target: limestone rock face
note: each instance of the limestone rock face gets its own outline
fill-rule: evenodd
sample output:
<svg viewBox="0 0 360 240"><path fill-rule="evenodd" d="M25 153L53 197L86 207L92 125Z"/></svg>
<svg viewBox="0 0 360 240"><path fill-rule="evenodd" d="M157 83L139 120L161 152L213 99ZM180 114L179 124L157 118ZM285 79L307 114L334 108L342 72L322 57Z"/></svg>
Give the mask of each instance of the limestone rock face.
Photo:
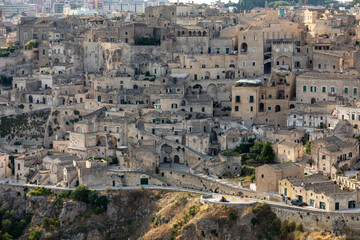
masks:
<svg viewBox="0 0 360 240"><path fill-rule="evenodd" d="M99 229L95 229L95 230L89 232L86 239L89 240L99 240L103 239L103 237L99 231L97 230Z"/></svg>
<svg viewBox="0 0 360 240"><path fill-rule="evenodd" d="M87 209L86 204L81 202L68 201L63 203L63 207L59 217L60 224L61 226L68 225L72 224L77 218L85 213Z"/></svg>

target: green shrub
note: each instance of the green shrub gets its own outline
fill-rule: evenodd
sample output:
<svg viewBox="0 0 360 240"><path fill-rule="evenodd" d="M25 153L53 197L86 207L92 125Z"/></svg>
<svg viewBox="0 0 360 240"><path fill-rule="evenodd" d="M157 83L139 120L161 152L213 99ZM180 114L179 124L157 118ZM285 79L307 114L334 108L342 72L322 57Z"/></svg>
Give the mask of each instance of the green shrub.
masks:
<svg viewBox="0 0 360 240"><path fill-rule="evenodd" d="M43 187L38 187L34 190L32 190L28 193L31 195L38 196L46 196L51 194L51 190L49 189L47 189Z"/></svg>
<svg viewBox="0 0 360 240"><path fill-rule="evenodd" d="M230 211L228 216L229 220L233 221L237 220L238 217L235 211Z"/></svg>
<svg viewBox="0 0 360 240"><path fill-rule="evenodd" d="M44 217L42 223L41 222L41 227L47 229L52 228L50 229L55 229L59 228L60 224L58 220L55 220L51 218Z"/></svg>
<svg viewBox="0 0 360 240"><path fill-rule="evenodd" d="M98 192L93 190L89 190L88 187L84 186L79 186L70 194L70 198L76 201L80 201L90 205L90 209L91 208L96 211L94 212L97 214L101 213L107 210L107 205L109 201L106 196L102 195L103 196L98 196Z"/></svg>
<svg viewBox="0 0 360 240"><path fill-rule="evenodd" d="M41 234L40 230L35 230L31 232L29 236L29 240L39 240L41 236Z"/></svg>

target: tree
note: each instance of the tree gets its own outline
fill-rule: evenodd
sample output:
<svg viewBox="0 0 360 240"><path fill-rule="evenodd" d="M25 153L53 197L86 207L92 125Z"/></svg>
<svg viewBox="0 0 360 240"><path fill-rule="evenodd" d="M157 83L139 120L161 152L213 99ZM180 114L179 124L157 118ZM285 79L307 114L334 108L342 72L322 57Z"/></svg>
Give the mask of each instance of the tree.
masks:
<svg viewBox="0 0 360 240"><path fill-rule="evenodd" d="M264 145L263 143L259 141L260 142L256 142L254 145L252 150L254 150L252 151L258 154L262 154L261 153L263 149Z"/></svg>
<svg viewBox="0 0 360 240"><path fill-rule="evenodd" d="M266 163L270 163L274 162L275 155L271 144L270 142L266 142L263 146L263 148L261 152L261 155L264 160Z"/></svg>
<svg viewBox="0 0 360 240"><path fill-rule="evenodd" d="M70 198L76 201L80 201L86 203L88 203L90 190L89 190L87 186L78 186L71 194Z"/></svg>

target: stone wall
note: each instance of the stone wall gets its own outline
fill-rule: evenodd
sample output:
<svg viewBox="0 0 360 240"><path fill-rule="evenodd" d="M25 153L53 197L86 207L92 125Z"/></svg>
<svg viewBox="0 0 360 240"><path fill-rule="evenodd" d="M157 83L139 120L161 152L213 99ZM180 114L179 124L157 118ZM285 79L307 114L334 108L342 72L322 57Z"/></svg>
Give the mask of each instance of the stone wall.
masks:
<svg viewBox="0 0 360 240"><path fill-rule="evenodd" d="M360 231L360 217L358 212L330 212L319 210L300 208L301 207L296 208L292 206L276 205L270 204L271 208L282 221L287 220L292 220L296 222L301 222L303 226L305 231L323 230L335 232L339 231L345 226L355 231Z"/></svg>
<svg viewBox="0 0 360 240"><path fill-rule="evenodd" d="M186 188L204 191L234 195L238 195L241 193L246 197L256 198L266 200L277 201L281 201L280 197L268 193L260 192L256 192L249 189L242 188L222 183L216 181L191 174L187 173L174 171L170 170L161 169L161 175L168 181L173 185Z"/></svg>

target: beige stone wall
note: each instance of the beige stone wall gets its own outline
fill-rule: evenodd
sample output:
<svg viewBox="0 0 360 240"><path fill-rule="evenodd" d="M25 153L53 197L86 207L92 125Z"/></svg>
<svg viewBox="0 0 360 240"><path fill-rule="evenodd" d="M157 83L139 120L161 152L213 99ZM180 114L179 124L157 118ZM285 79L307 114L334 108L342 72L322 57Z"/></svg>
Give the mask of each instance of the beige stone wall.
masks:
<svg viewBox="0 0 360 240"><path fill-rule="evenodd" d="M264 166L257 167L255 170L255 175L257 191L272 192L278 192L279 190L279 181L287 177L302 177L304 174L304 167L302 166L294 168L282 170L275 170L268 165L262 165Z"/></svg>
<svg viewBox="0 0 360 240"><path fill-rule="evenodd" d="M360 80L355 77L350 75L330 74L323 75L319 74L312 73L310 74L305 74L297 76L296 93L297 99L296 99L298 103L309 103L314 102L335 101L335 97L338 96L342 97L345 99L351 100L355 98L359 98L359 88ZM354 92L354 88L357 88L356 93ZM316 87L316 90L313 88ZM306 89L303 88L306 87Z"/></svg>

